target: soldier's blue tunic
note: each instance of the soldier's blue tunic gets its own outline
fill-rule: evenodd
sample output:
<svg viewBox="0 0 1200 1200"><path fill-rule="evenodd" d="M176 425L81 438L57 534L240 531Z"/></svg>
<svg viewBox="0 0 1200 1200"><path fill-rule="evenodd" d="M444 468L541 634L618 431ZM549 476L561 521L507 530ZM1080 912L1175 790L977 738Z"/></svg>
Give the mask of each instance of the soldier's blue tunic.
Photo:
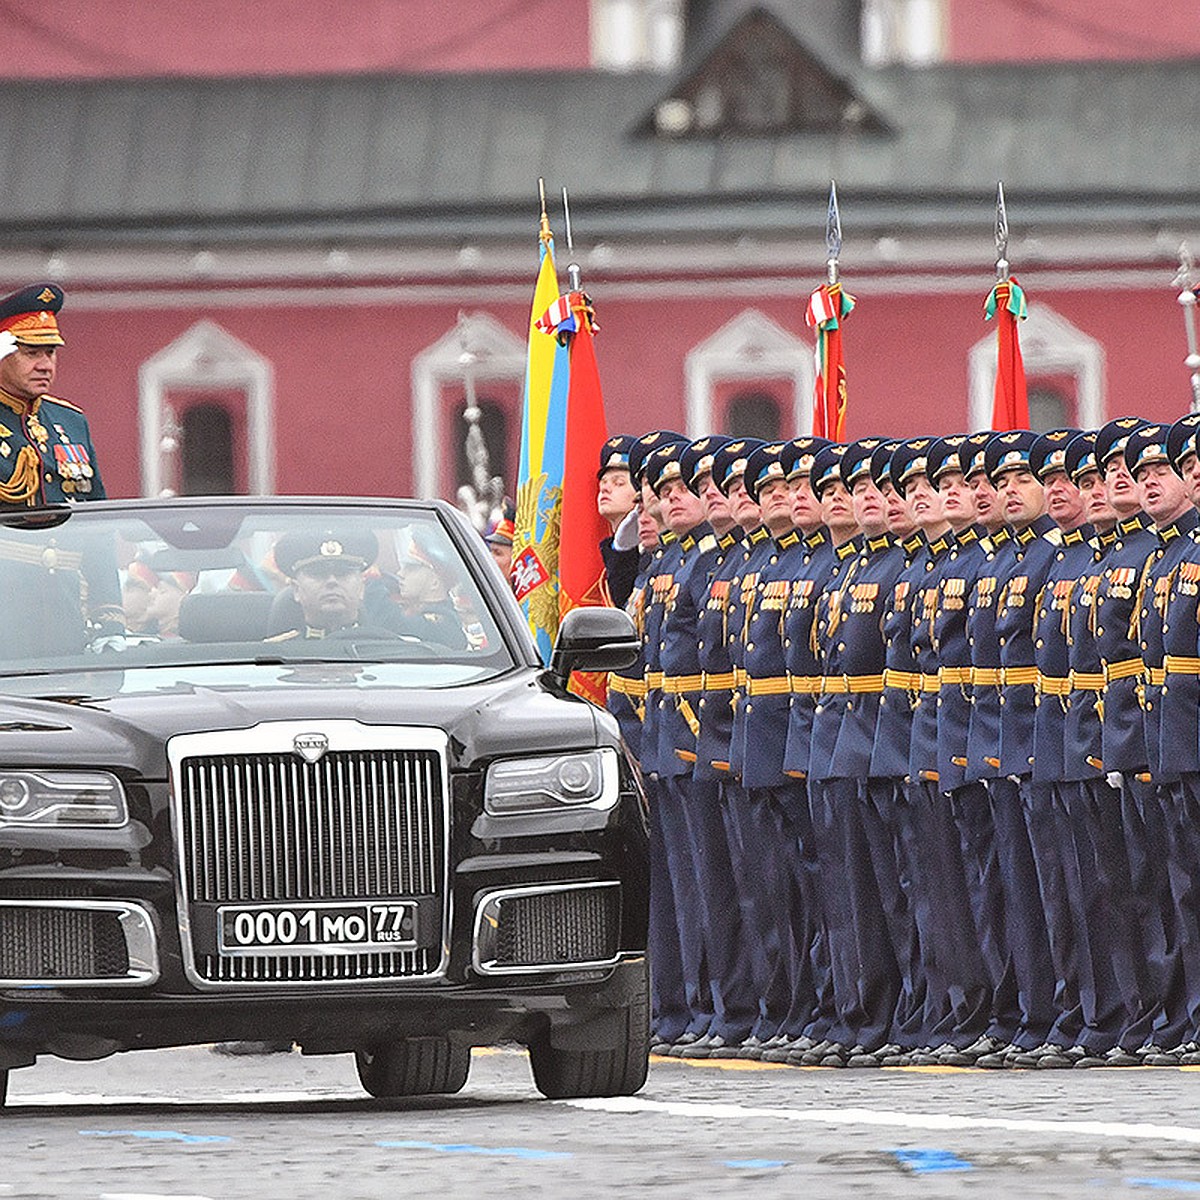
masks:
<svg viewBox="0 0 1200 1200"><path fill-rule="evenodd" d="M809 771L814 713L822 668L814 641L813 627L817 601L838 560L826 532L822 529L805 537L802 561L793 579L784 618L785 667L790 680L792 695L789 707L783 768L791 777L804 779Z"/></svg>
<svg viewBox="0 0 1200 1200"><path fill-rule="evenodd" d="M841 547L818 603L813 631L820 658L821 692L814 711L808 786L820 882L821 904L830 961L834 1013L828 1036L835 1041L873 1051L890 1041L901 994L906 995L905 1012L914 1005L911 963L916 958L911 916L897 874L892 813L877 812L866 790L885 655L881 618L897 575L904 565L903 551L886 535L868 539L858 537Z"/></svg>
<svg viewBox="0 0 1200 1200"><path fill-rule="evenodd" d="M940 603L941 583L952 563L951 555L955 542L952 534L947 533L929 543L922 564L923 575L913 580L914 594L912 598L910 643L914 670L919 679L915 688L907 774L911 780L938 784L941 792L949 789L939 783L938 760L938 702L940 691L939 667L941 660L935 632Z"/></svg>
<svg viewBox="0 0 1200 1200"><path fill-rule="evenodd" d="M708 589L697 618L697 660L702 676L703 692L698 701L699 734L697 741L694 776L697 780L720 779L728 777L729 743L733 720L734 666L730 652L727 624L729 620L731 595L745 565L751 545L748 535L738 528L718 539L720 556L709 578Z"/></svg>
<svg viewBox="0 0 1200 1200"><path fill-rule="evenodd" d="M616 717L625 743L631 755L640 762L643 725L645 714L645 609L650 568L653 560L653 554L644 554L629 595L623 607L633 621L642 647L636 660L628 666L609 673L605 708Z"/></svg>
<svg viewBox="0 0 1200 1200"><path fill-rule="evenodd" d="M967 749L967 761L964 771L966 780L973 781L995 778L999 774L1000 720L999 672L1001 663L1001 649L996 633L997 599L1001 582L1016 562L1011 530L1003 528L981 540L983 561L969 598L966 629L972 664L971 687L971 710Z"/></svg>

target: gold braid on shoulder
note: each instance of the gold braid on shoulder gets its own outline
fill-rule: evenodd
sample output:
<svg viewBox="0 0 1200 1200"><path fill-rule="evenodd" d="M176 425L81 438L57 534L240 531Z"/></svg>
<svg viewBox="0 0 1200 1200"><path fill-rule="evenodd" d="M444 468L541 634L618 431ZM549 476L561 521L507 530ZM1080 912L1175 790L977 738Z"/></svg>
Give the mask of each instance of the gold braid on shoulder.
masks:
<svg viewBox="0 0 1200 1200"><path fill-rule="evenodd" d="M39 485L40 463L37 455L31 446L25 445L18 452L13 471L8 481L0 484L0 501L10 504L19 504L32 505L37 494Z"/></svg>

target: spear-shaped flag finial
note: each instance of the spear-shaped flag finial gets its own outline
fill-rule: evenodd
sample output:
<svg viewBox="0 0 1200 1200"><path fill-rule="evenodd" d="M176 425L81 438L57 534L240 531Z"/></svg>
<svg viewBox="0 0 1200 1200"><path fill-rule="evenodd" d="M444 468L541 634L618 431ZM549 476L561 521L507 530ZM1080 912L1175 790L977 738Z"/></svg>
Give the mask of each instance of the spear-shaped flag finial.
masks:
<svg viewBox="0 0 1200 1200"><path fill-rule="evenodd" d="M1003 281L1009 278L1008 244L1009 240L1009 229L1002 181L998 182L997 189L995 225L996 268L997 279Z"/></svg>
<svg viewBox="0 0 1200 1200"><path fill-rule="evenodd" d="M1197 340L1196 319L1197 297L1195 260L1188 243L1184 240L1179 249L1179 270L1173 280L1173 285L1180 289L1177 298L1183 310L1188 352L1184 362L1190 373L1190 382L1192 391L1191 412L1200 412L1200 351Z"/></svg>
<svg viewBox="0 0 1200 1200"><path fill-rule="evenodd" d="M815 381L813 416L813 433L837 441L843 440L847 404L846 375L842 347L842 323L855 306L854 298L844 291L840 283L838 259L842 244L842 232L835 184L831 181L826 227L827 283L817 288L810 297L805 316L807 324L817 331L817 377Z"/></svg>
<svg viewBox="0 0 1200 1200"><path fill-rule="evenodd" d="M842 231L835 182L831 180L826 228L827 268L828 283L832 285L838 283L838 260L842 244Z"/></svg>
<svg viewBox="0 0 1200 1200"><path fill-rule="evenodd" d="M1026 297L1015 277L1009 277L1010 264L1007 257L1009 236L1008 222L1002 182L997 185L995 228L996 270L997 280L985 303L985 319L997 318L997 371L993 405L992 426L994 430L1026 429L1029 424L1027 388L1016 323L1026 317Z"/></svg>

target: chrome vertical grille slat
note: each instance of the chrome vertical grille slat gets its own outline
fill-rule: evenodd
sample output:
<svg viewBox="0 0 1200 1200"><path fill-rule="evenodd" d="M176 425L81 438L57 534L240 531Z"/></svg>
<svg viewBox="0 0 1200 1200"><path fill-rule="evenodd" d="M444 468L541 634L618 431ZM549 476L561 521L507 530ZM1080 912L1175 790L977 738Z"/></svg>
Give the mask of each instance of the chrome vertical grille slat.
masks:
<svg viewBox="0 0 1200 1200"><path fill-rule="evenodd" d="M329 752L316 764L307 764L291 753L244 753L184 756L178 760L176 815L183 877L181 900L208 904L324 901L445 895L446 830L443 755L428 749L361 749ZM210 945L193 945L195 970L202 980L214 983L367 980L437 974L443 952L441 935L434 946L415 950L282 956L222 956Z"/></svg>

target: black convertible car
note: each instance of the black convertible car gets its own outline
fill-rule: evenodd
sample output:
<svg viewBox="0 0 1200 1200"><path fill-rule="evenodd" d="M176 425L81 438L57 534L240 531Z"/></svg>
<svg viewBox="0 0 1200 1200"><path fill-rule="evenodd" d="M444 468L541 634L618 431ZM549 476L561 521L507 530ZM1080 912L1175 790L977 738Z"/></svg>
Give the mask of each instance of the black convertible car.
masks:
<svg viewBox="0 0 1200 1200"><path fill-rule="evenodd" d="M639 782L608 715L566 691L569 672L623 666L637 650L631 622L613 609L578 610L563 620L550 670L541 666L519 610L477 535L451 506L437 502L242 497L98 503L0 514L0 1104L11 1072L47 1054L89 1060L127 1050L227 1041L293 1041L307 1054L354 1053L364 1088L379 1098L458 1091L466 1080L472 1046L511 1040L527 1045L537 1088L553 1097L635 1093L645 1080L648 1044L646 810Z"/></svg>

